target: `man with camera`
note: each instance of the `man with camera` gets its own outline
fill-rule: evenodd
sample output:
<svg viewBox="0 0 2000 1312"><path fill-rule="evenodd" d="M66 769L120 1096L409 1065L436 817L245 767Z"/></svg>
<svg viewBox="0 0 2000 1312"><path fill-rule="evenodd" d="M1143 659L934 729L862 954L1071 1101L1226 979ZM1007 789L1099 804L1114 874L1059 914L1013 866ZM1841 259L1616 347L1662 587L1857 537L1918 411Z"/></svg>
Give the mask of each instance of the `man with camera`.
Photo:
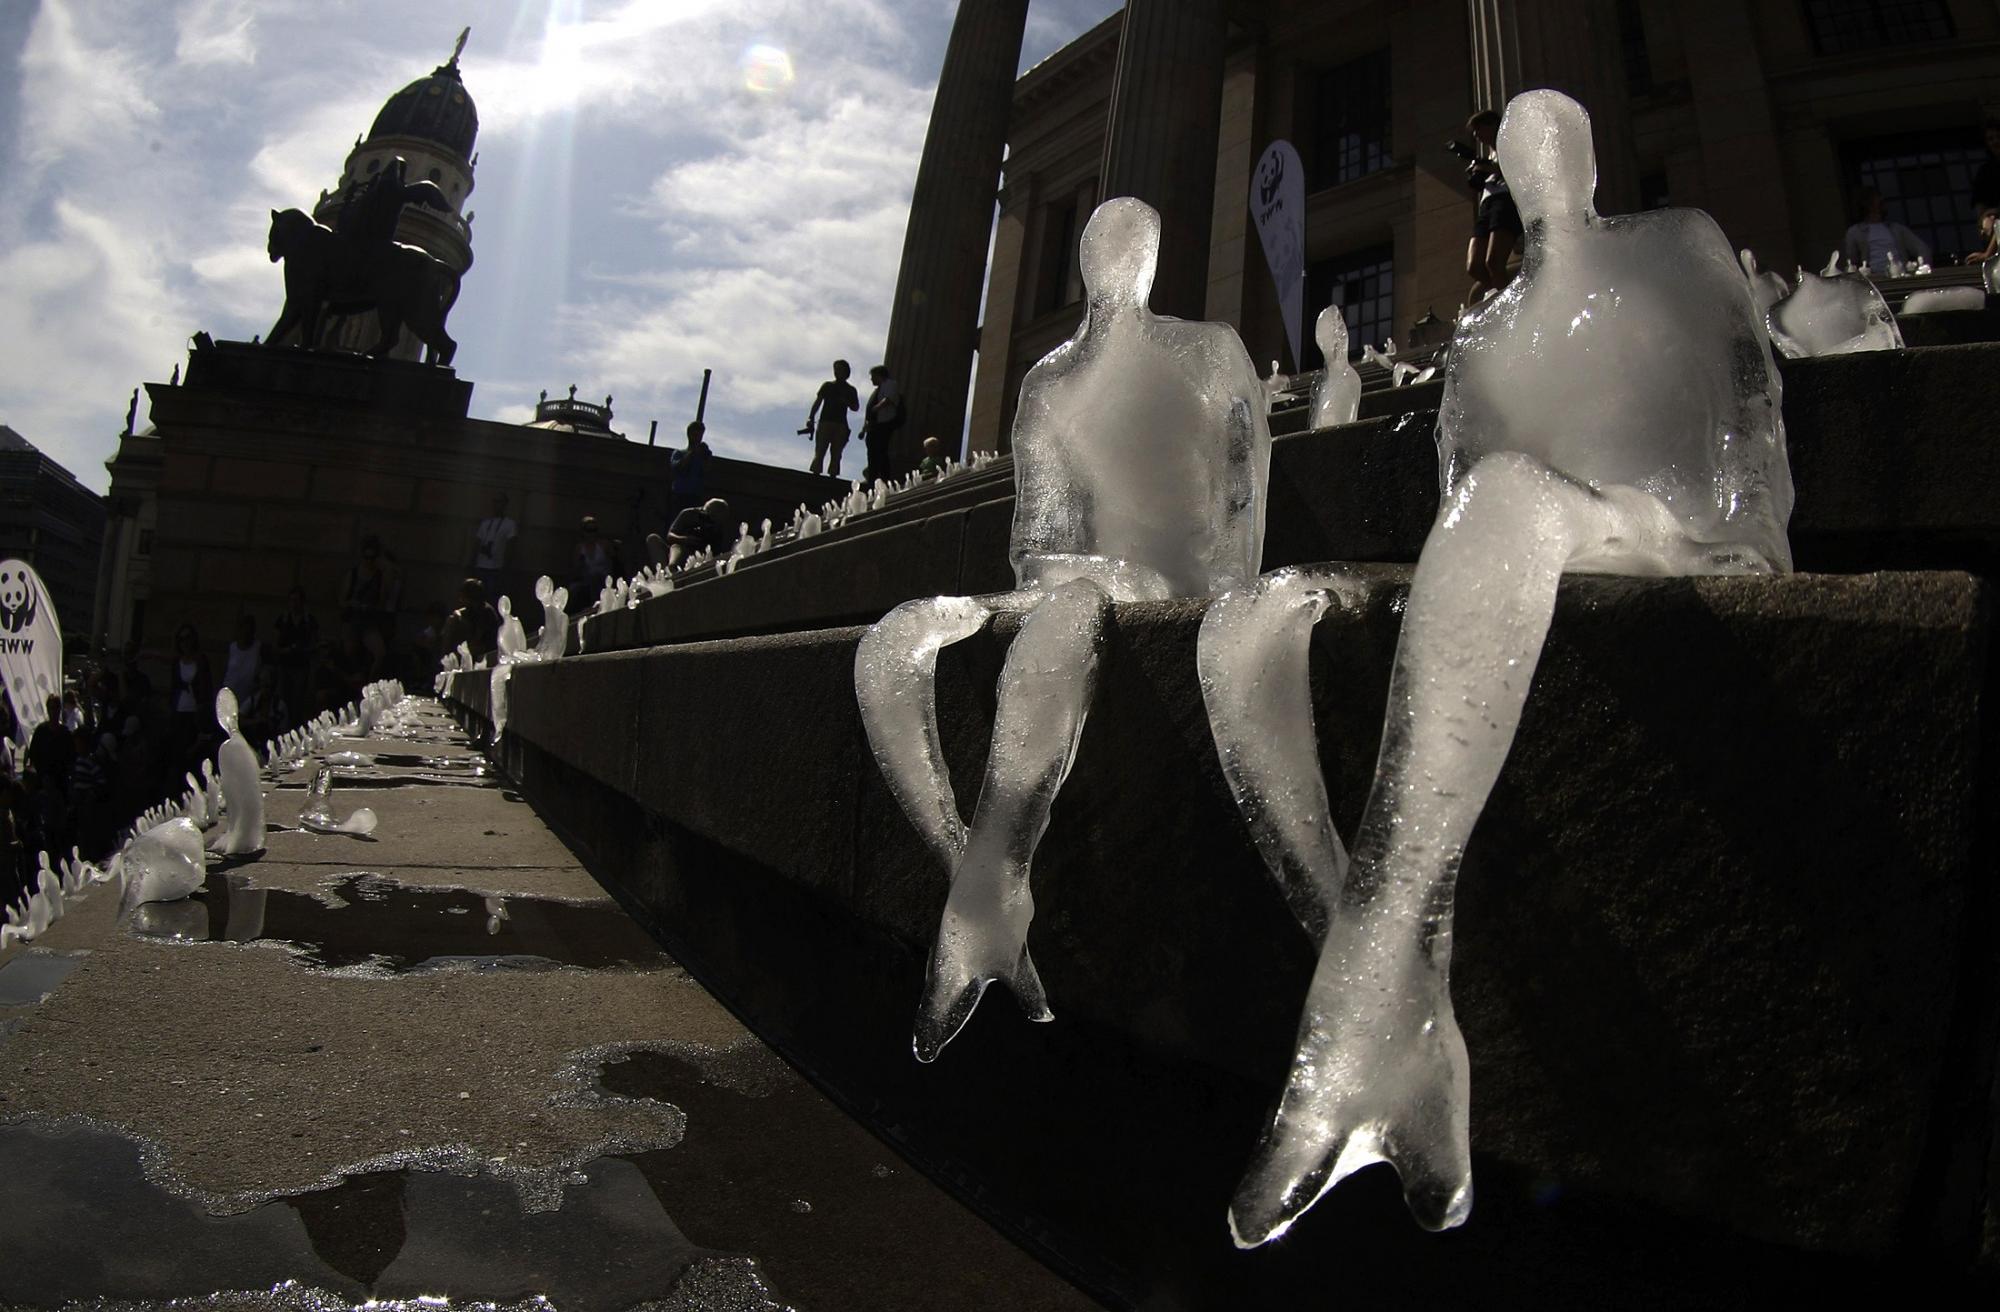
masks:
<svg viewBox="0 0 2000 1312"><path fill-rule="evenodd" d="M831 459L826 471L831 476L839 476L841 454L850 437L847 413L861 408L858 393L848 380L852 370L847 360L833 361L833 378L820 386L809 411L806 426L797 431L801 435L814 437L814 455L809 468L811 473L820 474L823 460Z"/></svg>
<svg viewBox="0 0 2000 1312"><path fill-rule="evenodd" d="M1474 114L1467 120L1466 128L1477 144L1473 146L1454 140L1446 148L1467 162L1464 170L1468 185L1478 193L1474 227L1468 247L1466 269L1472 281L1467 304L1476 306L1485 294L1503 289L1511 277L1506 266L1524 231L1520 217L1493 152L1502 115L1489 109Z"/></svg>

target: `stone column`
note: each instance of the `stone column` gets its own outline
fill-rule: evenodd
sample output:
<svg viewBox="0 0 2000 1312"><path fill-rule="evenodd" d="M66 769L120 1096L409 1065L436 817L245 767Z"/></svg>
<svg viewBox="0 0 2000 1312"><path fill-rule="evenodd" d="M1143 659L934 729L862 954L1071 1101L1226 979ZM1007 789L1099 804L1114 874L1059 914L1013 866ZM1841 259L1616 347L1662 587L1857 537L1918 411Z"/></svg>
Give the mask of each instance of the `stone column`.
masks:
<svg viewBox="0 0 2000 1312"><path fill-rule="evenodd" d="M1473 105L1504 110L1507 100L1525 90L1543 88L1558 90L1581 103L1591 116L1598 163L1597 209L1606 214L1626 213L1638 207L1638 183L1618 8L1590 0L1468 0Z"/></svg>
<svg viewBox="0 0 2000 1312"><path fill-rule="evenodd" d="M898 464L904 471L916 465L924 436L939 436L948 453L957 453L963 431L984 271L1029 0L962 0L950 36L911 203L884 359L901 386L907 422L898 435Z"/></svg>
<svg viewBox="0 0 2000 1312"><path fill-rule="evenodd" d="M1220 0L1127 0L1101 170L1100 197L1135 196L1156 208L1162 216L1160 259L1151 302L1156 312L1195 320L1204 316L1225 57L1226 27Z"/></svg>

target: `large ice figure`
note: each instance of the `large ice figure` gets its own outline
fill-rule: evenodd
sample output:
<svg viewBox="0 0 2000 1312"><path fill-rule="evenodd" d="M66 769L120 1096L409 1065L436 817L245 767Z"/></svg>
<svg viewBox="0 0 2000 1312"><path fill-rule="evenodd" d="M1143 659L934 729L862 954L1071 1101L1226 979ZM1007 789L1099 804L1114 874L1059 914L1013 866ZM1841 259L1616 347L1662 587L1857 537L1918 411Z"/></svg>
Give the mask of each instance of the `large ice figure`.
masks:
<svg viewBox="0 0 2000 1312"><path fill-rule="evenodd" d="M1316 757L1305 678L1311 624L1358 585L1332 573L1283 570L1212 605L1200 636L1199 667L1223 766L1261 850L1303 925L1322 942L1286 1090L1229 1212L1235 1240L1246 1248L1278 1236L1338 1180L1378 1160L1394 1165L1416 1219L1431 1229L1459 1224L1471 1208L1467 1059L1448 995L1454 885L1463 849L1511 745L1565 570L1664 575L1785 571L1791 565L1786 530L1792 499L1775 370L1747 282L1716 224L1699 211L1669 210L1602 219L1590 207L1596 171L1585 111L1557 92L1532 91L1511 102L1499 132L1499 157L1527 226L1521 275L1461 321L1452 348L1437 432L1444 500L1414 575L1394 664L1376 776L1349 853L1334 831Z"/></svg>
<svg viewBox="0 0 2000 1312"><path fill-rule="evenodd" d="M1324 358L1323 370L1313 387L1310 426L1314 430L1355 422L1363 382L1348 358L1348 331L1343 310L1338 304L1321 310L1315 324L1315 340Z"/></svg>
<svg viewBox="0 0 2000 1312"><path fill-rule="evenodd" d="M987 598L941 597L905 603L871 629L856 652L856 691L871 744L893 794L953 877L913 1037L918 1058L931 1061L966 1021L990 981L1005 980L1032 1019L1051 1018L1025 942L1032 913L1029 864L1074 755L1093 691L1104 618L1111 602L1207 595L1254 579L1260 557L1270 441L1262 383L1232 328L1157 316L1147 306L1159 244L1159 217L1141 201L1119 197L1098 207L1082 234L1080 266L1087 295L1085 318L1076 335L1034 366L1023 381L1012 437L1017 491L1011 554L1020 591ZM934 685L937 650L979 631L995 610L1027 611L1001 675L992 745L971 826L964 825L939 748Z"/></svg>
<svg viewBox="0 0 2000 1312"><path fill-rule="evenodd" d="M1772 343L1785 356L1794 358L1899 349L1905 346L1892 311L1867 276L1858 272L1830 276L1799 270L1799 283L1788 295L1769 307L1766 318Z"/></svg>
<svg viewBox="0 0 2000 1312"><path fill-rule="evenodd" d="M216 695L216 713L218 722L228 736L219 751L222 802L228 821L226 832L212 841L214 849L225 855L240 855L256 852L264 847L263 799L256 756L238 728L238 704L234 693L225 686Z"/></svg>

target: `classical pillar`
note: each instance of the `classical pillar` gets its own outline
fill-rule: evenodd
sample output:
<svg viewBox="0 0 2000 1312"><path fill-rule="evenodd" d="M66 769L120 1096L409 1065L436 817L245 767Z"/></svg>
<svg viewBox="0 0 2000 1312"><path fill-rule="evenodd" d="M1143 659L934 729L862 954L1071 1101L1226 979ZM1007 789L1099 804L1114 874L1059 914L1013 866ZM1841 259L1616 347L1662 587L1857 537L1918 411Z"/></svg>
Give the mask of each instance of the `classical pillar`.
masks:
<svg viewBox="0 0 2000 1312"><path fill-rule="evenodd" d="M899 467L914 468L925 436L939 436L949 454L959 452L976 339L982 283L1029 0L962 0L950 36L912 198L884 359L901 386L907 422L898 435Z"/></svg>
<svg viewBox="0 0 2000 1312"><path fill-rule="evenodd" d="M1220 0L1127 0L1101 170L1100 197L1135 196L1153 206L1163 217L1160 255L1151 304L1156 312L1196 320L1205 314L1214 185L1222 105L1226 28Z"/></svg>
<svg viewBox="0 0 2000 1312"><path fill-rule="evenodd" d="M1612 215L1638 208L1637 171L1625 70L1620 8L1590 0L1467 0L1473 107L1504 110L1507 101L1524 90L1543 88L1558 90L1578 101L1591 116L1598 166L1597 209Z"/></svg>

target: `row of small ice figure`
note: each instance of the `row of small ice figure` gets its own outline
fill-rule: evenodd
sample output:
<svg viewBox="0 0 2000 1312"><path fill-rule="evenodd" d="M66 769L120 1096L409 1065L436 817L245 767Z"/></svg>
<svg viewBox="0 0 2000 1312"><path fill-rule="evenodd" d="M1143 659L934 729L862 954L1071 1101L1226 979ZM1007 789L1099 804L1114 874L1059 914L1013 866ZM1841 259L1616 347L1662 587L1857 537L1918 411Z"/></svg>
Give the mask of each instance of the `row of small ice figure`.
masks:
<svg viewBox="0 0 2000 1312"><path fill-rule="evenodd" d="M1834 251L1825 267L1815 274L1800 267L1790 285L1778 274L1760 271L1754 254L1746 248L1738 254L1772 344L1784 357L1801 358L1903 348L1897 317L1867 274ZM1311 380L1312 428L1324 428L1355 421L1362 381L1346 354L1346 323L1338 302L1322 311L1314 332L1328 365ZM1982 268L1983 285L1925 289L1910 293L1899 312L1903 316L1984 308L1988 294L2000 295L2000 260ZM1361 357L1387 373L1394 388L1431 381L1445 368L1442 358L1416 363L1400 359L1396 341L1390 337L1381 348L1364 343ZM1267 408L1275 412L1293 393L1298 380L1284 374L1274 359L1265 382ZM1888 277L1921 276L1934 272L1926 260L1907 267L1891 252Z"/></svg>
<svg viewBox="0 0 2000 1312"><path fill-rule="evenodd" d="M0 949L17 940L32 941L63 916L69 906L97 884L116 884L122 916L145 904L178 900L204 887L209 855L250 856L264 849L263 777L255 753L241 733L235 693L225 687L216 694L216 717L227 736L214 761L205 761L199 776L189 771L181 798L164 800L139 816L103 865L83 860L76 848L58 861L40 852L38 879L6 911L0 927ZM372 834L378 819L366 806L341 819L333 813L330 798L334 766L367 762L359 753L333 750L336 737L408 736L412 711L400 682L389 679L366 686L360 699L338 714L329 711L267 743L264 770L276 775L305 767L317 752L322 758L299 818L300 827L317 833Z"/></svg>
<svg viewBox="0 0 2000 1312"><path fill-rule="evenodd" d="M965 463L950 458L933 478L925 479L916 471L896 480L853 481L846 496L825 502L816 511L799 504L789 523L781 527L766 517L754 533L748 521L740 522L734 545L720 560L708 548L688 555L675 570L663 564L649 565L628 578L606 580L590 614L601 615L627 609L675 589L677 573L684 577L712 564L718 575L731 575L746 559L838 528L862 516L883 509L922 486L938 483L984 467L999 458L996 452L976 452Z"/></svg>

